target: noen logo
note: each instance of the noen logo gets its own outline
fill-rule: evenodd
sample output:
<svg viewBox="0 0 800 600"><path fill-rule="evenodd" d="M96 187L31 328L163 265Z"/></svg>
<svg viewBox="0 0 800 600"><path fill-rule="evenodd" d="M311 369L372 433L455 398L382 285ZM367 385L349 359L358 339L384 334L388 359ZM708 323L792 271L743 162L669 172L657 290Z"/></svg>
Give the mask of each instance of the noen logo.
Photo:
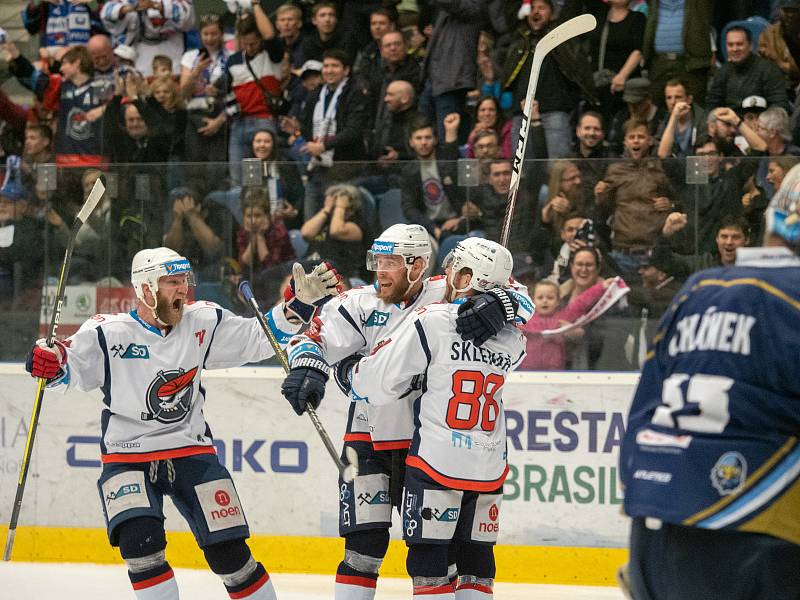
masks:
<svg viewBox="0 0 800 600"><path fill-rule="evenodd" d="M214 498L218 505L223 506L229 506L231 499L228 493L223 490L219 490L215 492Z"/></svg>
<svg viewBox="0 0 800 600"><path fill-rule="evenodd" d="M383 254L394 254L395 243L391 242L385 242L377 240L372 243L371 251L374 253Z"/></svg>

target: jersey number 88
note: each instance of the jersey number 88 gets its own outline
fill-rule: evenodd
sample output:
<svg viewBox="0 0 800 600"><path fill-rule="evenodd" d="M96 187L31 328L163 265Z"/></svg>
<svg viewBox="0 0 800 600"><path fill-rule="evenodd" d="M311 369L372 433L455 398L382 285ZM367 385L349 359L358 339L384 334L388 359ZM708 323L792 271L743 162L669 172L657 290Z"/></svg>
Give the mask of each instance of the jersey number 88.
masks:
<svg viewBox="0 0 800 600"><path fill-rule="evenodd" d="M458 430L471 430L475 428L479 421L482 431L493 432L499 413L499 406L494 396L504 383L504 377L494 373L485 376L479 371L458 370L454 373L452 379L452 389L453 395L449 401L447 409L446 422L451 429Z"/></svg>

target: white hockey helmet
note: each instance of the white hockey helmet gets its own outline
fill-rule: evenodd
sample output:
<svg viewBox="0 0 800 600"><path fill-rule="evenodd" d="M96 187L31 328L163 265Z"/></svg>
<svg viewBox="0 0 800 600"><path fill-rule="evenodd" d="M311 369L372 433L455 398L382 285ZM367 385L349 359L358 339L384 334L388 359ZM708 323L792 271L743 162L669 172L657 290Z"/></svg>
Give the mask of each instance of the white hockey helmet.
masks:
<svg viewBox="0 0 800 600"><path fill-rule="evenodd" d="M450 272L449 281L455 292L463 292L472 289L483 292L495 287L501 287L507 285L513 269L513 259L511 253L503 246L495 242L480 237L468 237L458 242L456 246L449 256L450 262ZM470 282L465 288L457 289L453 283L455 275L465 268L471 269L472 275Z"/></svg>
<svg viewBox="0 0 800 600"><path fill-rule="evenodd" d="M158 290L158 282L159 278L167 275L186 274L189 287L195 285L190 261L170 248L162 247L157 248L143 249L133 257L131 269L131 280L138 298L145 303L142 285L146 283L154 297Z"/></svg>
<svg viewBox="0 0 800 600"><path fill-rule="evenodd" d="M366 264L368 271L378 271L379 257L394 256L402 257L402 262L398 261L396 269L406 268L409 273L416 258L422 258L424 262L423 272L427 269L432 252L432 248L429 234L423 226L415 224L394 224L375 239L370 249L367 253ZM380 270L394 270L386 260L380 260Z"/></svg>
<svg viewBox="0 0 800 600"><path fill-rule="evenodd" d="M800 165L795 165L788 172L784 178L779 189L772 198L765 213L766 221L766 232L782 238L796 250L800 247Z"/></svg>

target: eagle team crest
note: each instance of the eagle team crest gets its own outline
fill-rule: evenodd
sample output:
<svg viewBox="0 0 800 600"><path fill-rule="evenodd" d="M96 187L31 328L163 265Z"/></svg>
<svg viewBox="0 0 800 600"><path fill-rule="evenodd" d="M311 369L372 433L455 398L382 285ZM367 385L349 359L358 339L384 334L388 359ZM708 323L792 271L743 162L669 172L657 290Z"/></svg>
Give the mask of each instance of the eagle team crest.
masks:
<svg viewBox="0 0 800 600"><path fill-rule="evenodd" d="M199 367L195 367L187 371L183 369L171 370L161 370L148 387L146 401L148 412L141 412L141 419L145 421L156 420L167 425L183 420L190 410L193 393L193 381Z"/></svg>

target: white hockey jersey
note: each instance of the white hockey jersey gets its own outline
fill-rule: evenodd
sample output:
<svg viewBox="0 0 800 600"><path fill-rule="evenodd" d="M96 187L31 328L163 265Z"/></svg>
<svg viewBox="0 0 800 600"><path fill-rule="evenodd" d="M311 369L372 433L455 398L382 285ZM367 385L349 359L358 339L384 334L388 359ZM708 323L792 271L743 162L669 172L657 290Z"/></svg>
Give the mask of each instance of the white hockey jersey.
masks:
<svg viewBox="0 0 800 600"><path fill-rule="evenodd" d="M271 357L274 353L256 318L241 318L213 303L203 301L186 304L181 321L165 337L160 330L141 321L136 313L100 314L88 319L75 334L66 340L68 359L64 375L48 386L63 391L73 387L85 391L101 388L105 407L101 419L102 437L101 450L103 463L143 462L215 452L210 429L203 416L205 392L200 379L203 370L235 367ZM285 344L300 327L286 321L280 304L267 313L267 321L280 343Z"/></svg>
<svg viewBox="0 0 800 600"><path fill-rule="evenodd" d="M352 372L352 396L358 405L370 406L395 403L417 375L423 373L422 393L414 403L415 430L406 463L423 471L435 481L449 488L489 493L501 486L508 471L505 421L502 398L504 381L508 374L519 365L525 354L525 338L517 328L508 326L480 347L462 339L455 329L458 305L441 303L418 309L393 336L372 355L361 360Z"/></svg>
<svg viewBox="0 0 800 600"><path fill-rule="evenodd" d="M424 280L421 291L408 303L388 304L378 298L376 286L365 286L344 292L324 305L319 316L314 318L309 329L289 341L289 359L291 364L294 357L308 348L305 344L312 344L319 349L327 362L332 365L356 352L367 356L394 337L399 329L414 313L414 309L442 301L446 291L446 278L441 274ZM382 405L358 403L350 405L345 441L371 441L375 450L386 450L408 448L414 431L413 403L420 391L401 390L402 401ZM533 313L533 303L527 295L527 288L511 281L509 288L519 303L517 320L524 324Z"/></svg>

